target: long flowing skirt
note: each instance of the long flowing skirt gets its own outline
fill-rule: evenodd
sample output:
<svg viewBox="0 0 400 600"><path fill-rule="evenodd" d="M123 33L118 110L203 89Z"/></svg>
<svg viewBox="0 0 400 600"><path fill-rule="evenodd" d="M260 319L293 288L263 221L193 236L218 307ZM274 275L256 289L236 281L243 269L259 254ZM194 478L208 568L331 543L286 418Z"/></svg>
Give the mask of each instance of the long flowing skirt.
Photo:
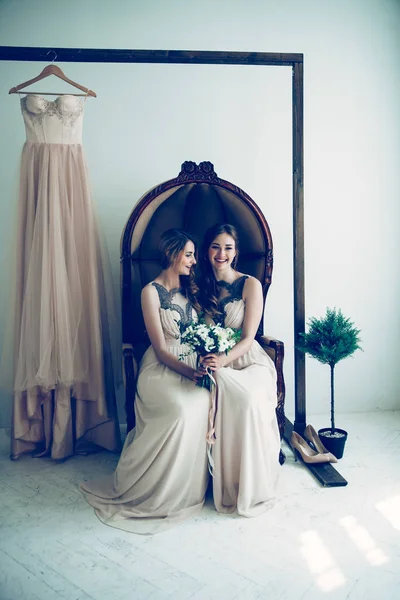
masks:
<svg viewBox="0 0 400 600"><path fill-rule="evenodd" d="M280 435L275 411L277 403L276 380L276 373L273 363L255 340L250 351L238 359L229 367L221 369L216 374L218 390L218 409L216 417L216 441L212 451L215 466L213 484L214 500L216 508L219 512L230 513L237 511L241 516L252 517L257 516L273 506L275 500L279 471Z"/></svg>
<svg viewBox="0 0 400 600"><path fill-rule="evenodd" d="M206 445L207 422L210 399L208 391L159 362L151 346L146 352L142 361L138 380L135 404L136 426L128 435L118 464L114 474L92 481L82 483L80 488L89 504L94 507L97 515L105 524L131 532L146 534L159 532L199 512L203 506L208 478L208 471ZM177 355L188 348L176 345L167 349ZM196 360L194 355L188 355L184 360L195 368Z"/></svg>
<svg viewBox="0 0 400 600"><path fill-rule="evenodd" d="M15 458L25 452L46 453L59 460L76 452L93 450L98 446L111 450L119 450L120 442L116 411L113 361L115 345L113 334L117 331L111 277L107 270L107 260L102 248L90 193L86 163L81 145L53 144L26 142L22 153L17 242L17 256L14 312L14 363L12 368L14 385L11 456Z"/></svg>

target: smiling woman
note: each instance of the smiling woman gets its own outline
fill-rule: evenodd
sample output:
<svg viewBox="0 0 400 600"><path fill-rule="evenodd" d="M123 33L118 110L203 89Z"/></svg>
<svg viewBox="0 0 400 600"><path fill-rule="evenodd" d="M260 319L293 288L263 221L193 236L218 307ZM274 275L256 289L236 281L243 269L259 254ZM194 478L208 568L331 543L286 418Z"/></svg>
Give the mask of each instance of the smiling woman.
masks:
<svg viewBox="0 0 400 600"><path fill-rule="evenodd" d="M151 345L143 356L138 377L135 404L136 428L129 432L115 473L104 480L81 483L81 489L87 500L95 509L97 516L106 524L135 533L154 533L196 513L202 508L208 479L206 441L209 395L207 390L194 384L205 374L196 370L196 356L181 339L181 331L190 323L197 320L195 292L197 288L194 282L195 246L193 238L183 230L171 229L162 234L160 245L160 259L162 270L156 278L143 288L141 298L143 317Z"/></svg>
<svg viewBox="0 0 400 600"><path fill-rule="evenodd" d="M214 465L213 492L217 511L229 513L235 511L244 516L255 516L268 509L274 497L279 468L280 437L276 415L277 399L277 378L274 363L255 339L263 311L262 287L259 280L236 270L239 251L239 240L235 227L229 224L217 224L206 232L202 251L200 293L201 302L208 319L226 327L236 330L241 329L241 340L227 353L209 353L202 358L202 364L213 372L217 386L218 406L215 417L215 442L212 450Z"/></svg>
<svg viewBox="0 0 400 600"><path fill-rule="evenodd" d="M234 268L236 260L236 253L237 253L235 241L228 233L222 233L213 241L209 249L209 253L208 254L210 262L215 268L230 263Z"/></svg>

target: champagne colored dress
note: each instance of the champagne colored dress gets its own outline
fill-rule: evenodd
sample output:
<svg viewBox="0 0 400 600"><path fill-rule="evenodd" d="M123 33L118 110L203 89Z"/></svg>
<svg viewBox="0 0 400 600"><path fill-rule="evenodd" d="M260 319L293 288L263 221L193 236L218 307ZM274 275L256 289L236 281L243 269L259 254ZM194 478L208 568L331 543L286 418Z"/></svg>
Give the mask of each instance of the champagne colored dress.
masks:
<svg viewBox="0 0 400 600"><path fill-rule="evenodd" d="M279 472L280 437L275 410L277 405L276 371L273 362L257 342L253 341L250 350L228 366L216 372L218 403L215 425L216 439L212 452L214 463L213 489L215 506L219 512L228 513L236 511L243 516L250 517L257 516L272 506ZM220 307L223 312L223 326L240 329L243 325L245 310L245 304L242 298L243 289L247 276L242 276L231 285L221 281Z"/></svg>
<svg viewBox="0 0 400 600"><path fill-rule="evenodd" d="M98 480L82 483L80 488L89 504L93 506L99 519L106 524L130 532L148 534L161 531L199 512L203 506L208 478L206 439L210 398L209 393L205 388L197 387L194 382L168 367L157 359L154 349L150 346L145 353L140 366L135 403L136 427L128 433L118 465L114 473ZM180 344L181 329L198 318L191 304L178 289L169 291L154 281L160 300L160 317L168 351L177 357L188 352L188 346ZM192 367L196 367L196 354L192 353L182 359Z"/></svg>
<svg viewBox="0 0 400 600"><path fill-rule="evenodd" d="M17 241L17 261L14 312L14 361L10 369L14 387L11 457L16 458L26 452L62 459L75 453L104 448L115 451L120 449L120 439L116 411L113 364L113 332L117 330L114 310L111 277L107 269L107 256L99 241L99 232L90 194L87 168L82 146L82 129L84 101L67 94L51 102L35 94L21 98L21 108L26 130L26 141L22 151Z"/></svg>

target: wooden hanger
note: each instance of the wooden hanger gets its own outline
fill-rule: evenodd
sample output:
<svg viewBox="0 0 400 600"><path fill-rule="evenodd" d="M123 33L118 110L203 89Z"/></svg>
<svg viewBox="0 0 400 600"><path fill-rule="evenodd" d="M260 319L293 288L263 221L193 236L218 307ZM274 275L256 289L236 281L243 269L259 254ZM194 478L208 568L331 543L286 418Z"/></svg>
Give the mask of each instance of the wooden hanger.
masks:
<svg viewBox="0 0 400 600"><path fill-rule="evenodd" d="M36 77L20 84L14 87L9 90L9 94L18 93L21 89L39 81L51 75L54 75L73 86L85 92L84 94L69 94L76 96L88 96L97 97L95 92L86 88L75 82L66 77L62 70L58 66L51 64L44 68L42 72ZM56 95L58 96L65 95L65 92L61 94L52 93L46 92L25 92L23 93L30 94Z"/></svg>

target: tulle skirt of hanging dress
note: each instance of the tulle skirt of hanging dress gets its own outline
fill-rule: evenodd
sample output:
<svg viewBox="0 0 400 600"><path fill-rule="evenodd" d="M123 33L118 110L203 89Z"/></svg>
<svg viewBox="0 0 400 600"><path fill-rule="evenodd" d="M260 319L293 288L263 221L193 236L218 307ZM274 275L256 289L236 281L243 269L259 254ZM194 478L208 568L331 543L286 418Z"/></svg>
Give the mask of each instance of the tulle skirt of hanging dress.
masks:
<svg viewBox="0 0 400 600"><path fill-rule="evenodd" d="M17 256L13 327L14 350L11 371L14 384L11 455L14 459L23 453L49 454L57 460L78 452L86 452L100 447L115 451L121 448L115 398L115 382L118 342L115 335L118 330L107 254L101 244L99 231L91 199L85 158L81 144L53 144L26 142L22 154L17 240Z"/></svg>

